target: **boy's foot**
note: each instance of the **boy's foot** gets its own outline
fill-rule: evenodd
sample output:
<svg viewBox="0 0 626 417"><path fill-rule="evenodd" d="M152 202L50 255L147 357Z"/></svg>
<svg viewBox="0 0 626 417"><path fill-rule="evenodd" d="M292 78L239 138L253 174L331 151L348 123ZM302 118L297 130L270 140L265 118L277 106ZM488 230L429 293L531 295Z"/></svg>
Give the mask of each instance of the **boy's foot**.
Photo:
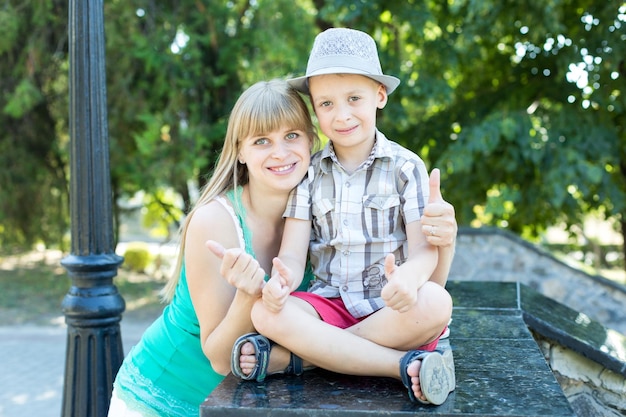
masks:
<svg viewBox="0 0 626 417"><path fill-rule="evenodd" d="M409 351L402 359L400 363L400 370L403 383L408 390L409 397L413 400L426 404L440 405L446 400L450 392L455 389L455 380L453 359L451 350L445 350L443 353L438 351L429 352L425 351Z"/></svg>
<svg viewBox="0 0 626 417"><path fill-rule="evenodd" d="M255 333L249 333L240 337L235 341L231 357L231 372L236 376L245 380L255 380L262 383L268 374L268 369L271 349L274 343L262 335ZM278 373L290 375L301 375L303 372L303 367L302 360L294 354L290 354L290 360L289 364L285 370Z"/></svg>
<svg viewBox="0 0 626 417"><path fill-rule="evenodd" d="M240 352L240 356L239 360L240 368L243 374L247 375L251 374L254 370L257 364L256 349L254 344L250 342L245 342L241 347Z"/></svg>

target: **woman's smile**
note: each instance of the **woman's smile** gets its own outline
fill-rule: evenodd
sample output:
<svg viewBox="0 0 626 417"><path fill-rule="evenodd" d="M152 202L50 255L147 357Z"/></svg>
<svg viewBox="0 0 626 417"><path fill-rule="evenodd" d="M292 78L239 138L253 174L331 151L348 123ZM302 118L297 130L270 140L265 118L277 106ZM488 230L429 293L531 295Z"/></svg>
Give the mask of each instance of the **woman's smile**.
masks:
<svg viewBox="0 0 626 417"><path fill-rule="evenodd" d="M269 167L268 169L276 173L288 173L292 172L296 165L296 163L290 163L292 164L277 166L273 167Z"/></svg>

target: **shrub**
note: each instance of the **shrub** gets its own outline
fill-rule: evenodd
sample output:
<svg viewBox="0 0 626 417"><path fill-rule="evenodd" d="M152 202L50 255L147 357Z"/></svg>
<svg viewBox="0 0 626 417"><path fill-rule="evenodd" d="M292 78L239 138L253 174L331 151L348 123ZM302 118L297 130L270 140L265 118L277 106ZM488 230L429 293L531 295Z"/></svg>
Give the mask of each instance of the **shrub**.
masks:
<svg viewBox="0 0 626 417"><path fill-rule="evenodd" d="M144 272L149 264L151 260L151 255L148 246L144 244L140 243L129 244L124 254L124 261L123 266L127 268L132 271L139 272Z"/></svg>

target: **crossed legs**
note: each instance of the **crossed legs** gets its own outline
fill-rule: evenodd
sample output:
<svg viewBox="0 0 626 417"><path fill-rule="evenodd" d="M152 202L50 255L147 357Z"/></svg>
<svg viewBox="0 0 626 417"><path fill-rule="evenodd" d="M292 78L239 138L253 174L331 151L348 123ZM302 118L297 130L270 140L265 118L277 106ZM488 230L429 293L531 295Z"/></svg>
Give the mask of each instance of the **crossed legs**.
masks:
<svg viewBox="0 0 626 417"><path fill-rule="evenodd" d="M416 305L409 312L401 313L385 307L348 329L342 329L323 322L310 304L295 297L290 297L283 309L277 313L269 311L260 300L252 308L252 320L257 331L277 344L271 351L268 373L280 372L288 366L290 351L303 359L305 367L316 366L336 372L353 375L382 376L400 379L400 360L407 352L434 340L439 336L451 317L452 301L447 291L437 284L427 282L419 291ZM416 397L423 398L419 381L420 361L415 361L408 366L406 373L411 377L412 389ZM248 343L241 348L240 366L243 370L252 369L255 363L254 346Z"/></svg>

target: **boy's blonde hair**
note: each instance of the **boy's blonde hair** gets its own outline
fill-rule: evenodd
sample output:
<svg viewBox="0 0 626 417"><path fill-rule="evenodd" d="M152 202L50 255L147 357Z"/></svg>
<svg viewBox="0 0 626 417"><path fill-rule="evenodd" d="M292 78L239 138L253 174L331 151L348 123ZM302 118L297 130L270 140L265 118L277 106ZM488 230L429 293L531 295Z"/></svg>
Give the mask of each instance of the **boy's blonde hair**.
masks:
<svg viewBox="0 0 626 417"><path fill-rule="evenodd" d="M312 150L319 148L319 139L308 109L300 94L283 80L276 80L257 82L243 92L235 104L230 115L222 151L210 179L203 189L199 198L182 223L179 232L179 247L175 271L161 292L162 300L168 302L172 300L180 277L184 259L185 239L190 220L197 209L207 204L217 196L248 183L248 171L246 165L238 162L238 157L242 140L248 137L266 134L284 127L301 130L310 138Z"/></svg>

